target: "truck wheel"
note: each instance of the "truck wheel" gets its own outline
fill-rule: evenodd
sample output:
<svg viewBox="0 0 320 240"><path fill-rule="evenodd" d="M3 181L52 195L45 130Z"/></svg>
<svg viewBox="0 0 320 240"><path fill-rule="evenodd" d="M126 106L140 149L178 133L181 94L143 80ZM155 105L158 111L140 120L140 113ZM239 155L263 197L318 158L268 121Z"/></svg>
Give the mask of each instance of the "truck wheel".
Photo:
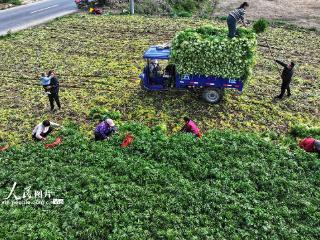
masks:
<svg viewBox="0 0 320 240"><path fill-rule="evenodd" d="M206 88L202 94L203 101L204 100L209 103L214 104L220 102L223 96L223 92L225 92L221 89L215 88L208 88L207 90Z"/></svg>

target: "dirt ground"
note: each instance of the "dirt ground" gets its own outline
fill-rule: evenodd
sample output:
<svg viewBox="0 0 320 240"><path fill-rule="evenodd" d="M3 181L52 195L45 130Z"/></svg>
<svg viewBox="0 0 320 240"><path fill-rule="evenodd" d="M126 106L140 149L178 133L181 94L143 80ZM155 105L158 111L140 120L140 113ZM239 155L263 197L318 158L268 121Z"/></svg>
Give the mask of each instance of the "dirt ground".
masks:
<svg viewBox="0 0 320 240"><path fill-rule="evenodd" d="M280 20L287 21L291 23L296 24L303 27L310 28L317 28L320 32L320 0L254 0L252 1L248 0L250 7L247 11L247 18L251 20L257 19L263 17L274 20ZM217 0L216 10L214 14L216 16L226 16L229 11L239 6L244 0ZM5 9L13 6L10 4L0 4L0 10ZM41 1L39 0L22 0L22 4L27 4L32 2Z"/></svg>
<svg viewBox="0 0 320 240"><path fill-rule="evenodd" d="M0 3L0 10L2 10L13 7L15 5L4 3Z"/></svg>
<svg viewBox="0 0 320 240"><path fill-rule="evenodd" d="M263 17L274 20L285 20L303 27L312 28L316 28L320 31L320 0L257 0L249 1L250 6L247 12L247 18L253 20L258 18ZM227 15L230 10L239 6L244 0L220 0L217 6L217 10L214 16L223 16Z"/></svg>
<svg viewBox="0 0 320 240"><path fill-rule="evenodd" d="M41 0L22 0L22 2L21 0L22 4L26 4L39 1Z"/></svg>

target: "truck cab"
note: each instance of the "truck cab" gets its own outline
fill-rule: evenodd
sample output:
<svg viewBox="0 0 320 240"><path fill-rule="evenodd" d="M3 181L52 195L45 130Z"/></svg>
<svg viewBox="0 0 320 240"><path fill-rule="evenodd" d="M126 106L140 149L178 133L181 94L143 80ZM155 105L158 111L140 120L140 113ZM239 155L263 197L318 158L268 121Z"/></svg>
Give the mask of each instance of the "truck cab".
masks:
<svg viewBox="0 0 320 240"><path fill-rule="evenodd" d="M146 62L143 73L139 75L141 80L141 85L143 89L152 91L163 90L167 90L173 87L176 79L176 74L174 65L169 64L169 60L170 50L169 48L162 48L154 46L148 49L144 54L144 58Z"/></svg>
<svg viewBox="0 0 320 240"><path fill-rule="evenodd" d="M204 100L209 103L217 103L222 99L225 88L233 88L242 91L243 87L243 83L242 79L221 78L221 77L199 75L187 74L180 74L176 71L176 67L169 62L170 54L170 47L152 46L146 51L145 50L143 57L146 61L143 73L140 74L141 84L142 89L150 91L173 90L185 91L188 90L196 91L201 93Z"/></svg>

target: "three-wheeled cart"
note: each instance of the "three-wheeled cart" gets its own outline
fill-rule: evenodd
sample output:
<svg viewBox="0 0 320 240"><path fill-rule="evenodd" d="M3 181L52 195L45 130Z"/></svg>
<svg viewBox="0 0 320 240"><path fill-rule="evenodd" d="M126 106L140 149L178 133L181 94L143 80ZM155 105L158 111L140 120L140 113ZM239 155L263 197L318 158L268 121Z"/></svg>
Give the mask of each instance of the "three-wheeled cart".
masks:
<svg viewBox="0 0 320 240"><path fill-rule="evenodd" d="M171 90L179 90L183 91L188 90L196 91L201 93L202 97L206 102L213 103L218 103L222 98L224 93L224 89L229 88L242 91L243 87L243 83L242 79L224 78L214 76L210 76L186 74L180 74L176 71L175 66L169 63L170 53L170 48L165 47L152 46L144 53L143 58L146 59L146 65L142 74L140 74L141 83L141 87L146 90L152 91ZM154 72L154 66L150 66L156 62L161 61L166 62L166 67L160 71Z"/></svg>

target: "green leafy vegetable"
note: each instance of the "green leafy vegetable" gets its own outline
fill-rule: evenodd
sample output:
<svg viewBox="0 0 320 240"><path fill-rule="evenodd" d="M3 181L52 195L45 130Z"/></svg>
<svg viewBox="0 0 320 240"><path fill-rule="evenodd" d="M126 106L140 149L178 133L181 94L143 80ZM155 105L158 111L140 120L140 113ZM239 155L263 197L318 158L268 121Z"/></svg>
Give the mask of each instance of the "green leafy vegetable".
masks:
<svg viewBox="0 0 320 240"><path fill-rule="evenodd" d="M24 187L31 186L31 190L52 190L52 198L64 199L64 205L0 205L0 239L40 239L278 239L280 235L287 239L318 239L319 207L319 166L316 155L309 154L299 149L288 151L254 134L238 133L227 131L211 131L199 140L188 134L178 134L168 138L158 126L152 129L136 123L127 123L120 127L120 132L108 141L98 142L88 141L76 125L68 125L55 135L62 135L63 141L56 149L44 150L42 143L31 142L18 148L0 152L0 179L1 183L0 198L6 198L14 181L18 184L15 194L21 197ZM121 149L119 145L128 130L136 137L128 148Z"/></svg>
<svg viewBox="0 0 320 240"><path fill-rule="evenodd" d="M196 74L229 78L240 78L244 80L248 79L252 70L256 48L256 35L251 30L243 29L238 29L238 34L235 38L231 39L227 37L227 30L224 28L217 28L210 25L206 25L197 29L187 29L177 34L173 41L172 45L171 60L177 67L178 72L184 74Z"/></svg>

